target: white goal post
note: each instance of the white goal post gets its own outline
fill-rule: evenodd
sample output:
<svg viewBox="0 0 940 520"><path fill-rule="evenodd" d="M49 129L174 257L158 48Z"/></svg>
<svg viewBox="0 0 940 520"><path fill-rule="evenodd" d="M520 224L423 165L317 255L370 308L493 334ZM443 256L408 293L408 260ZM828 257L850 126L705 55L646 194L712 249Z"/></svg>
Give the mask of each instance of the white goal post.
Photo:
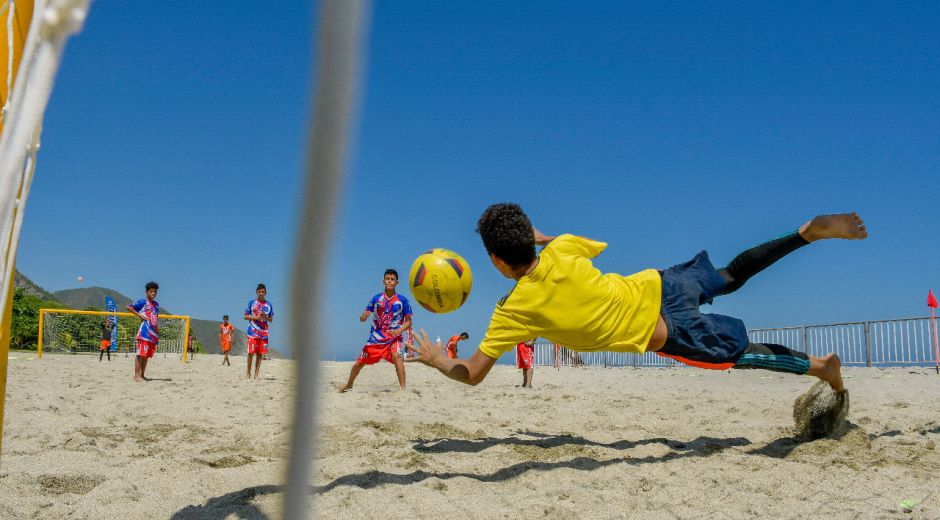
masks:
<svg viewBox="0 0 940 520"><path fill-rule="evenodd" d="M2 80L0 107L0 212L0 326L0 448L2 448L2 430L6 389L7 357L9 347L16 251L26 202L34 172L43 117L51 92L54 79L66 42L70 36L81 29L88 10L89 0L3 0L0 4L0 12L3 16L0 35L4 41Z"/></svg>

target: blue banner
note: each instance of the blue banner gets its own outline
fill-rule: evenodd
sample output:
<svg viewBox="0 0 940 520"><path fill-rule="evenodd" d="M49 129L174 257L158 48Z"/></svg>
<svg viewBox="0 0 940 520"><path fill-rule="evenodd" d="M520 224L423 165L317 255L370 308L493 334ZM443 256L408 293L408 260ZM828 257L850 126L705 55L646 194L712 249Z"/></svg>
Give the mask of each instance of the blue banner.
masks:
<svg viewBox="0 0 940 520"><path fill-rule="evenodd" d="M112 327L111 332L111 342L110 351L116 352L118 344L118 317L115 315L108 317ZM109 296L105 296L105 308L107 312L117 312L116 302Z"/></svg>

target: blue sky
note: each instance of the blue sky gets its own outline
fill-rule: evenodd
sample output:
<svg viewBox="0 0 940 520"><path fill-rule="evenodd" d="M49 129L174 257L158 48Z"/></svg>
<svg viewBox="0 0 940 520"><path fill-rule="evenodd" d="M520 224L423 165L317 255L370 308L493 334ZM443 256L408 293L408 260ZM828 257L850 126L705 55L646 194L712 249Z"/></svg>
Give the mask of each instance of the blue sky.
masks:
<svg viewBox="0 0 940 520"><path fill-rule="evenodd" d="M755 3L378 2L373 7L360 120L330 251L330 271L321 296L329 307L319 340L326 358L352 359L369 332L356 318L369 298L379 291L386 266L406 274L414 258L427 248L444 247L460 252L473 268L475 288L464 308L440 317L417 308L414 322L435 336L467 330L473 344L482 337L494 304L512 285L491 267L474 229L477 216L492 202L518 201L540 229L549 234L572 232L610 243L595 265L622 274L684 262L702 248L720 265L748 246L793 229L815 214L858 210L872 234L868 241L821 243L797 252L709 310L742 318L751 328L927 315L926 291L940 289L940 240L935 229L940 158L940 7L930 3L799 3L771 6ZM76 277L138 297L150 278L161 283L160 302L173 311L211 320L241 313L259 280L266 283L280 319L272 325L272 347L287 348L288 297L313 78L313 8L305 2L232 2L223 10L203 2L127 3L95 1L83 32L70 42L46 116L40 162L25 216L18 268L50 291L76 287Z"/></svg>

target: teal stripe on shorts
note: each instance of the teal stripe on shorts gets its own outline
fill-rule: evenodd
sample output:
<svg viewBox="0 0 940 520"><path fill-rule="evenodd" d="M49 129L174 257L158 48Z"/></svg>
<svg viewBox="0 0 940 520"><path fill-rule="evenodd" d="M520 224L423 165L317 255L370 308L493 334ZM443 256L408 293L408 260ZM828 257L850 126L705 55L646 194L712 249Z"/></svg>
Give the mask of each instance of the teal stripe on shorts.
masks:
<svg viewBox="0 0 940 520"><path fill-rule="evenodd" d="M809 360L790 356L786 356L759 354L746 353L737 360L736 365L746 365L756 368L761 368L798 374L804 374L808 372L810 365Z"/></svg>

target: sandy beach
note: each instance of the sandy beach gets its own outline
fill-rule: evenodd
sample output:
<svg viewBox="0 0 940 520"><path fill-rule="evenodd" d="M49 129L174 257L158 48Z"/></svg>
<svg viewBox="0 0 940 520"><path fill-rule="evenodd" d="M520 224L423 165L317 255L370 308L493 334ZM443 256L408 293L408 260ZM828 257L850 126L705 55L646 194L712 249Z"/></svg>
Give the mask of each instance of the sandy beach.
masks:
<svg viewBox="0 0 940 520"><path fill-rule="evenodd" d="M320 381L320 448L310 500L322 518L940 518L940 376L925 368L846 369L851 405L846 430L836 437L804 442L794 439L793 401L811 386L813 379L758 371L715 372L693 369L536 368L533 390L518 388L522 375L510 366L497 366L478 388L460 385L423 366L408 365L409 391L399 393L391 365L366 367L351 393L333 393L328 382L345 380L351 363L324 363ZM119 356L109 364L88 356L47 356L40 361L26 353L11 353L3 452L0 462L0 518L278 518L288 435L293 366L289 359L265 362L259 382L242 380L244 357L234 358L232 367L219 367L219 356L200 356L188 366L157 354L147 373L156 380L142 385L131 382L132 359Z"/></svg>

